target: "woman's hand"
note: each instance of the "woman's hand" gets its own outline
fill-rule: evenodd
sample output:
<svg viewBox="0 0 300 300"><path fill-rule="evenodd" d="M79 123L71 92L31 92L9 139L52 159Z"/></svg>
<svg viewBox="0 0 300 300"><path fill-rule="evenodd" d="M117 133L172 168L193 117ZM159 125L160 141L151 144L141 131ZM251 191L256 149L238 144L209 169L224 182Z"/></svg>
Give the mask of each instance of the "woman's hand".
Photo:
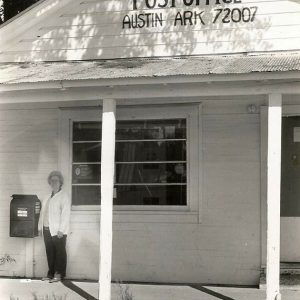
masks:
<svg viewBox="0 0 300 300"><path fill-rule="evenodd" d="M62 238L64 234L62 233L64 232L58 231L57 233L57 237L60 238Z"/></svg>

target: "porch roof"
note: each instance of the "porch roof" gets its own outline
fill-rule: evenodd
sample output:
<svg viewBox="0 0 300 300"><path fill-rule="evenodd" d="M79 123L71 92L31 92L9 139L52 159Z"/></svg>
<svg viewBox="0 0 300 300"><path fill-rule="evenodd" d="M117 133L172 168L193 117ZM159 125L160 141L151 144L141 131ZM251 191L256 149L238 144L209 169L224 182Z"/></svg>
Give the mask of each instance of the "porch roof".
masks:
<svg viewBox="0 0 300 300"><path fill-rule="evenodd" d="M208 56L165 58L142 58L89 61L49 62L15 63L4 63L0 64L0 84L34 83L73 80L110 79L133 78L144 77L142 78L165 77L176 76L180 75L185 76L208 75L222 75L231 74L231 75L270 72L277 72L300 71L300 52L287 52L283 53L272 53L264 54Z"/></svg>

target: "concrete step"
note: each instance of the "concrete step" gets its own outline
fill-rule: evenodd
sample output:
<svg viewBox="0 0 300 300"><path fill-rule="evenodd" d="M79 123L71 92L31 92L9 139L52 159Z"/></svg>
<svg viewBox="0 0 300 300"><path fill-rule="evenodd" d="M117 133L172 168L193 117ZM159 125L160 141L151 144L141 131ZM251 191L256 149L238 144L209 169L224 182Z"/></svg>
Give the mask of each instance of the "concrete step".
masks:
<svg viewBox="0 0 300 300"><path fill-rule="evenodd" d="M300 292L300 274L284 274L280 276L280 288L284 290L299 290ZM266 275L264 274L262 274L260 278L260 282L259 287L260 289L265 290L266 288Z"/></svg>
<svg viewBox="0 0 300 300"><path fill-rule="evenodd" d="M280 274L300 274L300 263L281 263L280 266ZM262 273L265 274L266 274L266 267L264 266L262 266Z"/></svg>
<svg viewBox="0 0 300 300"><path fill-rule="evenodd" d="M281 263L280 266L280 283L281 289L283 289L300 290L300 263ZM259 285L260 289L266 289L266 267L264 266L263 265L260 279L260 283Z"/></svg>

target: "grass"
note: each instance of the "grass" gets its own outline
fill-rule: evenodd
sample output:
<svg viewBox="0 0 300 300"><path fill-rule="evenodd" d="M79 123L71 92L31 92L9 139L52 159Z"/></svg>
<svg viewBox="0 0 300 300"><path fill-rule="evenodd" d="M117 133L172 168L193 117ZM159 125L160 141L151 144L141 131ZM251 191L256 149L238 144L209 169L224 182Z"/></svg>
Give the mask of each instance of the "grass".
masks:
<svg viewBox="0 0 300 300"><path fill-rule="evenodd" d="M16 263L16 260L13 258L8 254L4 254L4 256L0 257L0 265L3 265L7 263Z"/></svg>
<svg viewBox="0 0 300 300"><path fill-rule="evenodd" d="M118 285L119 299L120 300L134 300L134 297L131 290L129 286L125 284L122 284L122 282L118 282L117 285ZM35 292L33 292L32 295L32 300L67 300L67 294L61 295L56 295L55 293L43 295L39 295ZM10 298L10 300L21 300L20 298L13 295L11 295Z"/></svg>
<svg viewBox="0 0 300 300"><path fill-rule="evenodd" d="M130 287L127 285L122 285L121 282L118 282L118 286L119 290L120 300L134 300L134 298L132 292L130 291Z"/></svg>
<svg viewBox="0 0 300 300"><path fill-rule="evenodd" d="M67 294L63 295L64 296L59 295L55 295L54 293L50 295L48 294L43 296L39 296L35 293L32 293L33 298L31 299L36 300L66 300L67 298ZM12 295L10 296L10 300L20 300L20 298L18 297L16 297Z"/></svg>

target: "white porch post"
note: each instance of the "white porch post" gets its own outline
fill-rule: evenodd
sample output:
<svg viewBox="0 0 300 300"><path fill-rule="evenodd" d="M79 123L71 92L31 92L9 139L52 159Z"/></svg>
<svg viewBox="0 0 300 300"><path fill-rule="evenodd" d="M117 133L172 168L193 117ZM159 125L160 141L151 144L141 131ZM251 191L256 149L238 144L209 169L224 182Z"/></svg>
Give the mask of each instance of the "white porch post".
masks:
<svg viewBox="0 0 300 300"><path fill-rule="evenodd" d="M115 147L116 109L116 101L113 99L104 99L103 102L102 125L102 136L101 159L101 211L100 234L100 244L99 283L99 299L104 300L111 300L111 275L112 253L112 229L113 207L114 170L115 158Z"/></svg>
<svg viewBox="0 0 300 300"><path fill-rule="evenodd" d="M280 199L281 177L281 146L282 124L282 94L269 94L268 119L268 156L267 187L267 274L266 278L267 282L267 300L280 300Z"/></svg>

